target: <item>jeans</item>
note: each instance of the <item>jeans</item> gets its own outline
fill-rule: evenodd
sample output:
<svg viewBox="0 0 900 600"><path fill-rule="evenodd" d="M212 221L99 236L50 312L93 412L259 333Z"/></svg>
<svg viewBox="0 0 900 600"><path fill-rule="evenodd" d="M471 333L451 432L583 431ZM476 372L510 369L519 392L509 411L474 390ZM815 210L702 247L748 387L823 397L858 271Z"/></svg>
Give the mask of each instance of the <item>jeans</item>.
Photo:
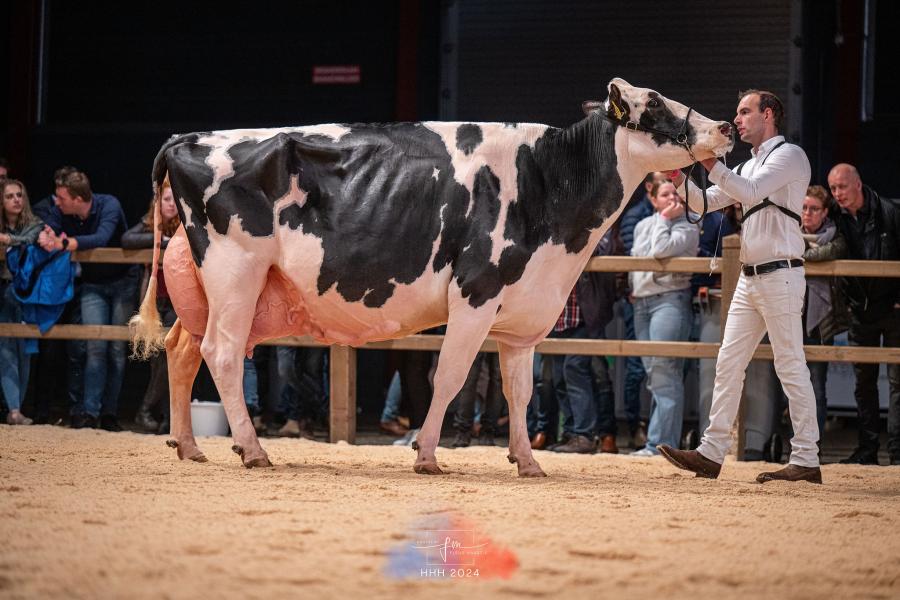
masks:
<svg viewBox="0 0 900 600"><path fill-rule="evenodd" d="M644 366L640 356L630 356L625 358L625 377L623 402L626 420L631 431L635 431L640 421L640 388L645 376ZM622 313L625 326L625 340L635 340L634 313L634 305L625 297L622 301Z"/></svg>
<svg viewBox="0 0 900 600"><path fill-rule="evenodd" d="M30 355L26 353L25 338L0 338L0 384L7 407L10 411L19 410L26 394L30 371ZM5 323L22 323L22 312L21 305L13 294L12 286L4 283L0 289L0 322Z"/></svg>
<svg viewBox="0 0 900 600"><path fill-rule="evenodd" d="M612 380L610 376L609 364L605 356L593 356L591 361L597 404L597 433L602 436L617 434L617 425L615 415L615 404Z"/></svg>
<svg viewBox="0 0 900 600"><path fill-rule="evenodd" d="M859 447L865 451L877 452L879 448L879 433L880 425L879 402L877 383L880 364L854 364L856 379L855 394L859 418ZM891 312L876 321L862 322L855 313L851 313L851 323L849 333L849 342L851 346L869 346L900 347L900 309L894 308ZM888 431L888 453L893 458L900 458L900 365L890 363L888 367L889 393Z"/></svg>
<svg viewBox="0 0 900 600"><path fill-rule="evenodd" d="M89 340L86 344L86 359L84 373L84 390L83 405L73 408L73 414L85 414L96 417L102 414L116 416L118 411L118 399L123 380L127 351L127 341ZM86 325L125 325L134 312L136 306L140 268L136 265L119 279L104 283L82 283L81 303L82 322Z"/></svg>
<svg viewBox="0 0 900 600"><path fill-rule="evenodd" d="M591 368L591 356L577 355L554 355L553 360L553 377L557 400L563 420L563 436L570 438L575 435L584 436L593 439L597 426L597 404L594 377ZM553 332L547 337L558 338L587 338L587 332L584 324L559 332Z"/></svg>
<svg viewBox="0 0 900 600"><path fill-rule="evenodd" d="M683 358L650 356L643 358L644 367L648 375L648 387L652 395L653 403L648 429L647 448L657 454L657 445L664 444L677 448L680 441L684 408ZM666 341L687 341L692 321L691 294L688 288L634 299L634 321L637 340Z"/></svg>
<svg viewBox="0 0 900 600"><path fill-rule="evenodd" d="M454 417L454 427L461 432L471 432L473 425L478 383L483 365L488 369L488 384L484 402L484 407L481 417L482 431L491 434L496 434L498 418L502 409L503 401L502 386L500 373L499 356L495 353L477 353L465 382L456 397L457 407Z"/></svg>
<svg viewBox="0 0 900 600"><path fill-rule="evenodd" d="M283 385L280 398L281 411L287 419L298 420L305 418L315 420L323 419L327 412L327 395L324 374L325 356L328 351L324 348L305 348L278 346L275 351L278 376Z"/></svg>
<svg viewBox="0 0 900 600"><path fill-rule="evenodd" d="M817 419L820 435L820 441L824 431L825 422L827 414L827 393L826 395L827 382L828 362L807 362L816 401L817 413ZM810 336L805 336L804 341L804 345L833 345L833 338L823 340L818 334L818 327L815 328Z"/></svg>
<svg viewBox="0 0 900 600"><path fill-rule="evenodd" d="M380 419L383 423L397 420L400 414L401 392L400 379L399 372L395 371L390 382L385 399L385 404Z"/></svg>

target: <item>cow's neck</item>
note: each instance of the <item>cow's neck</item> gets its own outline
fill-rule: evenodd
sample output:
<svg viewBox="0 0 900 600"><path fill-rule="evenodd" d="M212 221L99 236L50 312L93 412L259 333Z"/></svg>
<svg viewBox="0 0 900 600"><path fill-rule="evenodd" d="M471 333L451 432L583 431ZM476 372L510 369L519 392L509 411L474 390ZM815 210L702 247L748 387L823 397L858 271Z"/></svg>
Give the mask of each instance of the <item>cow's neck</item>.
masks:
<svg viewBox="0 0 900 600"><path fill-rule="evenodd" d="M594 245L608 226L603 224L619 209L625 194L618 167L615 147L616 128L604 119L593 115L565 129L556 130L542 143L536 144L534 156L539 171L547 209L545 215L550 227L554 243L565 244L567 251L580 253L589 242Z"/></svg>

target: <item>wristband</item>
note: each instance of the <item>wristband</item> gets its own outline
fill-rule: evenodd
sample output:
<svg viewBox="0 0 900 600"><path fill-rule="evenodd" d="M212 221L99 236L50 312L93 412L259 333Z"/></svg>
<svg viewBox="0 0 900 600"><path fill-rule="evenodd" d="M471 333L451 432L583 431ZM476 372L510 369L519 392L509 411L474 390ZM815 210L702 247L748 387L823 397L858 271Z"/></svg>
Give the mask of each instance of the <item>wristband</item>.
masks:
<svg viewBox="0 0 900 600"><path fill-rule="evenodd" d="M69 245L69 239L67 238L63 238L61 243L62 245L62 250L66 251Z"/></svg>

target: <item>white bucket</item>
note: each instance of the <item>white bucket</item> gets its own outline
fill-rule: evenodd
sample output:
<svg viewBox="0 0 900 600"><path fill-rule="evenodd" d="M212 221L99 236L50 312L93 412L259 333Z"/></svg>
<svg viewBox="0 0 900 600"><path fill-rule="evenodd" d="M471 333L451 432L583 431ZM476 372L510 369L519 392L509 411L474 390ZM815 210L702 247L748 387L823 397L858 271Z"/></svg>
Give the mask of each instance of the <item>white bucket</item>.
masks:
<svg viewBox="0 0 900 600"><path fill-rule="evenodd" d="M194 436L224 436L228 434L228 424L223 405L219 402L200 401L195 398L190 404L191 412L192 428Z"/></svg>

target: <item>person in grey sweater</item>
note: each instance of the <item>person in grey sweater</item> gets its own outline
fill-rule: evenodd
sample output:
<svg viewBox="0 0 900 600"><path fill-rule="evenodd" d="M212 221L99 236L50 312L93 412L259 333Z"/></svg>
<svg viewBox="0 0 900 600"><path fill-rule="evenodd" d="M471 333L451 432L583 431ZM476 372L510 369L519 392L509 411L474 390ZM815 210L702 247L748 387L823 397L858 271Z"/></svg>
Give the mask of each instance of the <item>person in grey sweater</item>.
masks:
<svg viewBox="0 0 900 600"><path fill-rule="evenodd" d="M663 341L687 341L692 320L691 297L691 274L684 273L631 272L630 279L633 301L636 338L640 340ZM654 184L650 196L655 210L654 214L640 221L635 229L631 255L658 258L667 258L675 256L696 256L699 244L699 229L686 220L684 206L673 183L667 181ZM633 456L658 456L657 445L664 444L679 446L684 406L683 359L671 357L646 356L643 361L653 402L648 429L647 443L644 449L635 452Z"/></svg>

